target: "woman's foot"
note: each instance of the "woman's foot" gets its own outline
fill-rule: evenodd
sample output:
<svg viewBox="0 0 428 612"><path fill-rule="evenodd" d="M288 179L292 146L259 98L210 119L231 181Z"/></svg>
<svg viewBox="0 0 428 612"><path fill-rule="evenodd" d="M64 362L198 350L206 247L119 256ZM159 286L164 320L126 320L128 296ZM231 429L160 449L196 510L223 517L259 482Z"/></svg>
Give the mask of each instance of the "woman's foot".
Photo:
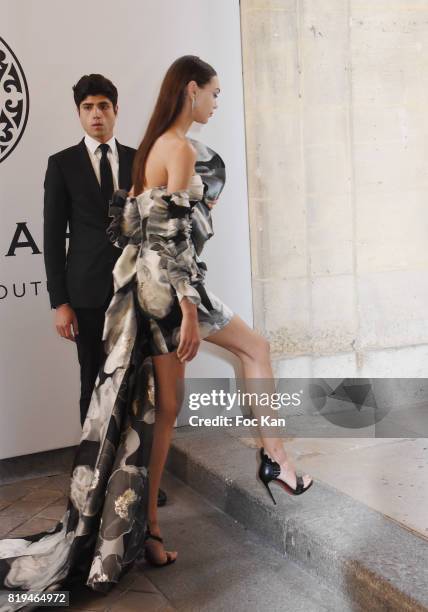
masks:
<svg viewBox="0 0 428 612"><path fill-rule="evenodd" d="M296 479L296 472L295 467L292 462L287 459L286 461L280 464L281 471L278 477L280 479L290 486L292 489L296 489L297 484ZM312 479L308 474L302 476L305 489L309 485Z"/></svg>
<svg viewBox="0 0 428 612"><path fill-rule="evenodd" d="M268 453L265 448L265 453L272 459L277 462L280 466L281 471L278 477L280 479L287 484L293 489L296 489L297 484L296 479L296 472L294 464L290 461L287 454L283 448L280 453L274 452L276 453ZM310 484L313 479L307 474L301 477L303 478L303 484L305 488Z"/></svg>
<svg viewBox="0 0 428 612"><path fill-rule="evenodd" d="M148 521L148 525L147 529L150 534L148 538L146 535L145 545L146 553L152 565L163 565L174 562L177 557L177 551L166 551L162 542L151 537L150 535L154 536L157 538L161 538L160 528L158 523Z"/></svg>

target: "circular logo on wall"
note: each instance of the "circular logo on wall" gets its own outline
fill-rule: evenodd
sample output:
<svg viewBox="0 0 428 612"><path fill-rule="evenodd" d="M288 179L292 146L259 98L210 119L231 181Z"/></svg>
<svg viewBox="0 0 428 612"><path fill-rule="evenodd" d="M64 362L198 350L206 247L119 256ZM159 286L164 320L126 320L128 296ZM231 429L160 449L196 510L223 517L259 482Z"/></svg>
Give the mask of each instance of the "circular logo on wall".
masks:
<svg viewBox="0 0 428 612"><path fill-rule="evenodd" d="M23 135L27 122L29 110L29 97L28 88L25 76L21 66L16 56L4 40L0 36L0 162L4 161L12 152L15 148Z"/></svg>

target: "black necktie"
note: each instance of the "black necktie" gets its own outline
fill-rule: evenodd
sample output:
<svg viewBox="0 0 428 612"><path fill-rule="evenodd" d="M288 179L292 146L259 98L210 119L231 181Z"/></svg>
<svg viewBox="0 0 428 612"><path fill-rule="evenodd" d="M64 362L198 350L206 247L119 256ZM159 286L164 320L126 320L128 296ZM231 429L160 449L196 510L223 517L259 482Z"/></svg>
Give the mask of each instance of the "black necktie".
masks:
<svg viewBox="0 0 428 612"><path fill-rule="evenodd" d="M105 144L100 144L98 148L100 149L102 154L100 162L100 185L103 198L107 207L111 198L114 188L112 172L111 166L107 154L110 148L108 144L104 143Z"/></svg>

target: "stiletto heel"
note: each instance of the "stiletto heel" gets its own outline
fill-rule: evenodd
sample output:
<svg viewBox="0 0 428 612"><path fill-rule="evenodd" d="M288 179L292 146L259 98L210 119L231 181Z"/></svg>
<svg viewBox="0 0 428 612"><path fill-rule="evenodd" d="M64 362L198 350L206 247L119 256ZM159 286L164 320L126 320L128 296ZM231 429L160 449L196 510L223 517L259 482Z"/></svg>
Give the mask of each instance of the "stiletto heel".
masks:
<svg viewBox="0 0 428 612"><path fill-rule="evenodd" d="M276 502L273 495L268 483L262 480L263 483L269 493L271 498L275 505L276 505Z"/></svg>
<svg viewBox="0 0 428 612"><path fill-rule="evenodd" d="M268 491L274 503L277 504L269 487L269 483L273 481L279 485L291 495L299 495L307 491L313 485L313 479L305 488L302 476L296 474L296 488L294 489L288 484L279 478L281 468L279 464L268 457L268 455L264 453L264 448L260 449L261 462L258 474L260 479Z"/></svg>
<svg viewBox="0 0 428 612"><path fill-rule="evenodd" d="M157 567L162 567L174 563L176 560L176 558L173 558L169 552L165 551L167 558L166 562L161 563L157 562L153 554L148 550L150 549L145 548L144 555L147 562L151 565ZM155 540L163 544L163 540L162 537L151 534L149 527L147 525L146 534L145 532L144 543L149 539Z"/></svg>

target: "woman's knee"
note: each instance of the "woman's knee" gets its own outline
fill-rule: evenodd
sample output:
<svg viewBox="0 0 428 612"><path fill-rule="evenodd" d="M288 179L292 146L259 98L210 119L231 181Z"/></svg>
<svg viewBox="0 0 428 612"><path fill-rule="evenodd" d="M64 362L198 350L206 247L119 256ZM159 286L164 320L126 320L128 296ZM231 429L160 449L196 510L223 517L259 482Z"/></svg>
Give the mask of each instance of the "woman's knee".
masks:
<svg viewBox="0 0 428 612"><path fill-rule="evenodd" d="M256 333L255 336L251 343L250 348L245 351L241 356L242 361L262 361L270 359L270 344L268 340L264 337Z"/></svg>

